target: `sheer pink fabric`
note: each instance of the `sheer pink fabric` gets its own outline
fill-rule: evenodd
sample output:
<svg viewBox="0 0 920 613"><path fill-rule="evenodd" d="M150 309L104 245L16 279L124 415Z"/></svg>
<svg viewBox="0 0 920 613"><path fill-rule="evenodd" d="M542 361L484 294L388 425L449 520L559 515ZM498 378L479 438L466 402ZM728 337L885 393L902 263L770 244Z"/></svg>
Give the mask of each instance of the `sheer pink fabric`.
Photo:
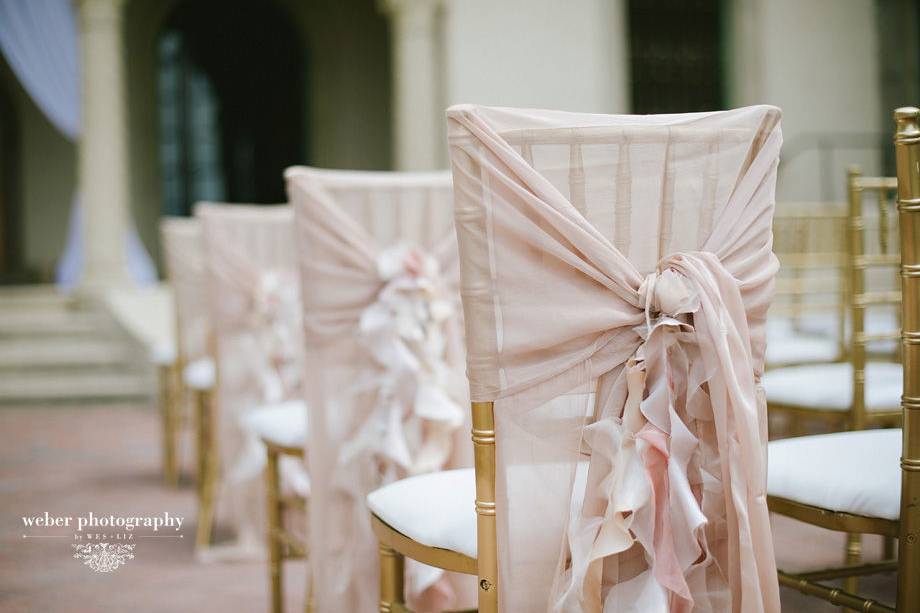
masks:
<svg viewBox="0 0 920 613"><path fill-rule="evenodd" d="M378 554L365 500L368 493L393 480L446 467L470 466L471 455L459 301L456 243L453 236L450 178L448 173L351 172L293 168L286 172L289 199L294 207L304 296L303 315L307 348L305 389L311 412L309 455L312 488L309 537L314 607L321 613L376 610L378 599ZM442 579L443 571L408 562L406 587L415 610L428 611L473 604L476 581L471 577Z"/></svg>
<svg viewBox="0 0 920 613"><path fill-rule="evenodd" d="M262 469L265 461L265 451L257 437L244 428L245 416L265 405L302 397L303 341L299 302L300 298L293 239L293 210L287 206L251 206L202 203L196 206L195 215L201 220L209 275L210 311L214 330L217 371L216 405L222 480L217 510L236 531L239 544L259 547L265 531Z"/></svg>
<svg viewBox="0 0 920 613"><path fill-rule="evenodd" d="M778 109L764 106L712 113L651 116L605 116L546 111L458 106L447 110L472 400L495 402L501 610L506 611L779 611L779 597L765 493L766 408L759 380L763 367L765 318L778 265L772 251L771 219L781 134Z"/></svg>
<svg viewBox="0 0 920 613"><path fill-rule="evenodd" d="M199 221L193 218L163 217L160 223L165 265L169 281L175 294L177 320L178 324L178 348L183 364L208 356L209 327L203 240Z"/></svg>

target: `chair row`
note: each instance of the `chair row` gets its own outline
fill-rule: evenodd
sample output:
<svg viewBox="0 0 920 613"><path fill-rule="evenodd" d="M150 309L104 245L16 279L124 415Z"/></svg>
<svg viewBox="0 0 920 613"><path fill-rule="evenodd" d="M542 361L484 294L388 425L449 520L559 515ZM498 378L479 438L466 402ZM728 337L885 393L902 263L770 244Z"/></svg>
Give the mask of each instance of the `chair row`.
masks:
<svg viewBox="0 0 920 613"><path fill-rule="evenodd" d="M768 513L775 511L831 528L900 537L898 562L856 566L814 577L779 574L780 580L843 605L893 610L824 584L820 580L900 567L898 610L920 606L910 575L920 569L913 533L917 513L892 496L889 476L898 479L899 428L767 442L767 406L774 370L765 374L766 318L778 264L772 250L774 190L781 137L778 109L762 106L705 114L633 117L463 106L447 110L453 177L443 174L372 173L293 168L285 172L290 206L198 205L193 220L166 220L163 227L169 274L178 298L180 386L195 392L199 429L199 545L206 546L215 512L236 530L235 554L257 548L267 525L273 609L282 609L281 561L294 555L308 555L310 605L315 611L428 610L478 606L479 611L571 611L753 608L779 611L779 595ZM904 284L913 283L917 247L920 141L916 109L899 113L899 201ZM915 343L919 287L904 285L905 410L920 407ZM863 311L874 295L850 278L851 350L859 373L863 346L885 340L866 335ZM905 419L905 488L920 496L911 468L920 454L920 425ZM861 266L889 262L854 245L850 252ZM884 489L884 498L865 504L860 495ZM853 177L850 185L864 191L876 184ZM258 489L267 466L267 493Z"/></svg>

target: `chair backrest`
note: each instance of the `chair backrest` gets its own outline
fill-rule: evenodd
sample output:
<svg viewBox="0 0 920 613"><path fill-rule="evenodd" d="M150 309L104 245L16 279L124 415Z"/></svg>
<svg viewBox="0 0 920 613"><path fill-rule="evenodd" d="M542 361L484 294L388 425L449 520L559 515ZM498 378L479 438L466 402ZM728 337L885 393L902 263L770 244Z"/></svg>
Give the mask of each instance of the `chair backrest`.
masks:
<svg viewBox="0 0 920 613"><path fill-rule="evenodd" d="M160 222L160 228L167 278L173 289L176 305L179 365L208 356L209 323L207 293L207 277L204 256L203 238L199 220L185 217L163 217Z"/></svg>
<svg viewBox="0 0 920 613"><path fill-rule="evenodd" d="M848 309L847 354L853 366L853 399L851 411L850 427L858 429L865 427L870 421L866 408L866 372L867 356L898 359L896 339L900 338L900 314L897 308L901 301L901 293L898 287L897 265L900 261L898 227L894 220L897 179L892 177L863 177L856 168L850 168L847 175L848 187L848 288L846 296ZM866 208L867 195L875 207Z"/></svg>
<svg viewBox="0 0 920 613"><path fill-rule="evenodd" d="M303 349L299 304L300 297L293 238L293 212L290 206L270 206L200 203L195 208L195 216L201 221L208 275L208 295L213 334L212 354L216 365L216 405L220 456L225 487L217 509L226 508L237 530L258 537L264 535L263 502L259 495L265 453L240 424L247 414L263 405L301 396Z"/></svg>
<svg viewBox="0 0 920 613"><path fill-rule="evenodd" d="M770 323L780 336L807 334L835 336L839 345L839 359L845 359L847 352L847 301L848 242L847 207L845 203L824 202L777 202L774 218L774 252L780 261L780 271L777 276L776 296L770 310Z"/></svg>
<svg viewBox="0 0 920 613"><path fill-rule="evenodd" d="M759 600L767 610L780 607L764 495L765 403L757 384L763 366L764 324L777 265L771 250L775 176L781 139L778 108L757 107L714 113L638 117L460 106L447 110L455 202L476 453L480 611L507 610L600 610L604 607L662 608L669 599L691 599L702 609L725 610ZM694 525L725 546L712 548L695 540ZM717 496L698 484L712 476ZM666 457L689 472L667 471ZM693 565L701 556L714 562L704 569Z"/></svg>
<svg viewBox="0 0 920 613"><path fill-rule="evenodd" d="M920 583L916 579L920 573L920 507L917 503L920 498L920 110L912 107L895 110L897 129L895 138L897 169L897 194L901 251L902 325L902 356L904 368L904 382L902 402L903 422L902 476L898 583L897 611L915 611L920 609Z"/></svg>
<svg viewBox="0 0 920 613"><path fill-rule="evenodd" d="M311 477L309 545L314 607L321 611L369 611L379 606L374 588L379 573L376 541L365 502L366 494L389 482L405 476L470 463L465 427L466 401L455 242L452 230L450 174L446 173L345 172L298 167L286 172L289 199L295 210L307 350L305 388L310 414L309 458ZM418 587L416 566L406 564L410 598Z"/></svg>

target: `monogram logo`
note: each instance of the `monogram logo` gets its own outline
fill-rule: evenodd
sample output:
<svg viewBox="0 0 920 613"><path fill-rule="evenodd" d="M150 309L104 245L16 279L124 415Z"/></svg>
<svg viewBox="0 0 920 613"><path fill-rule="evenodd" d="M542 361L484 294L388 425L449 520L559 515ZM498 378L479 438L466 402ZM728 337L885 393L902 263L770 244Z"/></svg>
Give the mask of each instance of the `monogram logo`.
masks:
<svg viewBox="0 0 920 613"><path fill-rule="evenodd" d="M114 544L106 542L100 543L81 543L72 545L75 551L73 558L83 560L84 564L96 572L102 572L106 573L115 571L129 560L134 558L134 544Z"/></svg>

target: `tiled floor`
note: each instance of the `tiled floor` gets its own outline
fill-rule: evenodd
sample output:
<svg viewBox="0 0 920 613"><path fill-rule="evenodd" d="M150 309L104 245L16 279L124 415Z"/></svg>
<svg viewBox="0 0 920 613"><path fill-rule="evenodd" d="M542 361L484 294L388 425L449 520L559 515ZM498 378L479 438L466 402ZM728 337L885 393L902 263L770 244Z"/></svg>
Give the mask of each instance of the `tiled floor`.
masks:
<svg viewBox="0 0 920 613"><path fill-rule="evenodd" d="M152 613L191 612L254 613L268 610L266 566L259 562L207 564L196 561L193 551L195 501L192 487L187 482L177 491L161 485L158 461L158 423L155 412L145 407L110 406L77 408L34 407L0 409L0 612L75 613ZM79 517L88 513L150 516L165 513L185 517L181 538L136 538L135 558L113 573L95 573L72 557L72 530L23 529L22 516L47 512L52 515ZM788 567L819 567L838 562L844 547L840 536L776 518L775 527L778 559ZM288 564L288 611L302 611L304 565ZM838 609L783 589L783 611L820 612ZM894 588L894 577L880 577L864 581L876 597L890 601ZM66 538L23 538L23 534L66 534ZM880 544L872 537L866 544L877 555Z"/></svg>

